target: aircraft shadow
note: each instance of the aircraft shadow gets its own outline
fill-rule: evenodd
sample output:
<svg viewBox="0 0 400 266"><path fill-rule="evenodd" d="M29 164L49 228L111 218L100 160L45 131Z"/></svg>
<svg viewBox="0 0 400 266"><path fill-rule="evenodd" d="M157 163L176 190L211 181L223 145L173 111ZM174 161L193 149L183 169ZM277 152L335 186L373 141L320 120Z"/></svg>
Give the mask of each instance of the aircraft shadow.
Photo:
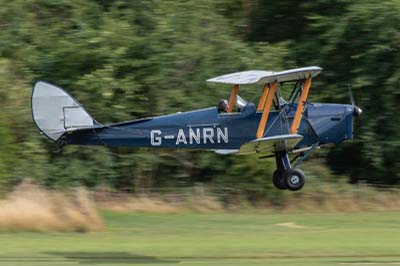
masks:
<svg viewBox="0 0 400 266"><path fill-rule="evenodd" d="M46 252L47 255L57 256L62 257L67 260L71 260L76 261L82 264L92 264L113 263L117 264L118 263L143 264L149 263L150 264L159 263L157 264L167 263L178 263L179 261L175 260L161 259L151 256L146 256L131 254L127 252Z"/></svg>

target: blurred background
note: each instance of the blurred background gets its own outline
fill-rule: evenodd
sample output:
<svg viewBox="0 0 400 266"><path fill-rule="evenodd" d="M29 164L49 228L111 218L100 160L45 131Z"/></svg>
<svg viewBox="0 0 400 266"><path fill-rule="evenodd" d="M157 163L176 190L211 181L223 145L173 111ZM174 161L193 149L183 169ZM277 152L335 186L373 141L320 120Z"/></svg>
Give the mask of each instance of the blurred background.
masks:
<svg viewBox="0 0 400 266"><path fill-rule="evenodd" d="M228 97L231 87L205 83L206 79L222 74L251 69L278 70L314 65L324 67L323 73L314 81L309 101L319 102L351 103L347 86L351 85L356 103L366 112L355 126L355 140L317 152L303 169L311 176L308 187L313 187L313 183L322 181L396 186L400 182L399 137L400 63L399 2L395 1L372 2L358 1L264 1L260 0L178 1L74 1L2 1L0 12L0 188L4 191L27 179L39 184L52 187L83 186L90 188L101 186L132 192L154 188L191 187L199 183L213 186L233 187L245 190L255 187L263 193L278 193L272 188L270 177L275 167L274 160L259 160L255 157L221 156L202 151L135 149L112 149L104 147L65 147L61 154L53 153L57 146L40 134L31 119L30 106L31 88L35 81L44 80L65 88L102 124L211 106L215 106L219 99ZM250 101L260 94L262 88L252 87L241 90L244 98Z"/></svg>
<svg viewBox="0 0 400 266"><path fill-rule="evenodd" d="M102 0L71 1L63 0L0 0L0 199L0 231L67 231L110 230L121 235L89 235L81 240L79 248L90 253L73 253L77 239L69 236L57 245L41 235L2 235L0 257L12 260L28 251L29 257L61 255L66 260L79 260L94 265L107 258L122 257L135 262L160 263L166 261L151 257L154 250L164 258L186 256L190 258L202 258L197 252L218 257L219 251L229 260L234 253L250 260L268 251L300 258L295 254L313 254L317 251L338 254L365 254L384 257L399 256L398 226L400 203L400 160L398 154L400 147L400 1L294 0L267 1L263 0L201 0L179 1L142 0L134 1ZM313 82L309 100L313 102L350 103L348 88L352 88L356 104L364 110L363 116L355 124L355 139L341 144L316 151L301 167L309 178L304 189L298 192L279 191L272 186L271 175L275 168L275 159L259 160L257 156L222 156L206 151L66 146L60 153L55 153L56 145L38 132L31 118L30 99L33 84L41 79L64 88L79 101L96 120L103 124L212 106L229 95L231 87L206 83L205 79L228 73L253 69L277 71L313 65L325 69ZM170 216L122 215L121 211L141 213L225 213L218 216ZM286 248L284 236L290 230L310 231L313 235L291 235L291 242L297 245L293 252ZM286 216L282 212L340 212L345 214L329 216ZM232 211L243 210L247 212L271 211L278 216L229 216ZM241 97L251 101L261 94L261 88L249 87L241 90ZM204 240L193 246L191 238L183 229L192 224L198 226L193 236ZM114 246L98 246L97 237L109 242L115 241ZM236 231L241 244L229 248ZM22 250L10 244L18 239L26 244ZM132 237L139 244L125 245L125 235ZM167 224L173 232L158 231L160 224ZM53 253L56 245L71 253ZM109 255L98 259L95 250ZM374 221L363 230L357 225ZM390 211L366 215L364 211ZM211 244L205 240L221 237ZM134 256L124 252L138 253L145 256ZM343 235L333 229L341 226ZM367 240L367 236L374 237L375 242ZM172 235L181 237L174 242ZM351 239L349 232L356 232Z"/></svg>

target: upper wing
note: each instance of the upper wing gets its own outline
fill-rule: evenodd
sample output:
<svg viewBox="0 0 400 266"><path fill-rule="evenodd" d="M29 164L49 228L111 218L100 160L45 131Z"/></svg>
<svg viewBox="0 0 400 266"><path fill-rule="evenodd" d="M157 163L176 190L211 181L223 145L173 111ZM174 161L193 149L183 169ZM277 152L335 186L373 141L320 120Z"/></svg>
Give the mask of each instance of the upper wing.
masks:
<svg viewBox="0 0 400 266"><path fill-rule="evenodd" d="M279 151L289 151L293 150L297 143L298 143L304 138L298 134L287 134L285 135L280 135L269 137L262 138L253 140L242 145L239 150L238 154L263 153L273 153Z"/></svg>
<svg viewBox="0 0 400 266"><path fill-rule="evenodd" d="M246 71L233 73L220 76L206 80L209 82L229 84L261 84L277 82L286 82L290 81L301 80L314 77L318 75L322 70L322 68L315 66L310 66L312 67L307 67L288 70L277 72L256 70Z"/></svg>

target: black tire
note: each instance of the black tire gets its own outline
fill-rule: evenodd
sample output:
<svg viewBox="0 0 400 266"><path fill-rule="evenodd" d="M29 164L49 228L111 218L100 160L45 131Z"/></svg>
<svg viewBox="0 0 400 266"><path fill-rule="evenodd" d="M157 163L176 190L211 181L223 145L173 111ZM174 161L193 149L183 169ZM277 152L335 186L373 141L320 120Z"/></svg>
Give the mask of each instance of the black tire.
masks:
<svg viewBox="0 0 400 266"><path fill-rule="evenodd" d="M283 171L275 170L273 174L272 179L273 185L277 188L281 190L285 190L287 189L285 183L283 179L283 175L284 173Z"/></svg>
<svg viewBox="0 0 400 266"><path fill-rule="evenodd" d="M305 176L303 172L299 169L295 168L292 168L288 170L283 177L283 180L287 188L288 189L292 191L296 191L301 189L304 186L305 182Z"/></svg>

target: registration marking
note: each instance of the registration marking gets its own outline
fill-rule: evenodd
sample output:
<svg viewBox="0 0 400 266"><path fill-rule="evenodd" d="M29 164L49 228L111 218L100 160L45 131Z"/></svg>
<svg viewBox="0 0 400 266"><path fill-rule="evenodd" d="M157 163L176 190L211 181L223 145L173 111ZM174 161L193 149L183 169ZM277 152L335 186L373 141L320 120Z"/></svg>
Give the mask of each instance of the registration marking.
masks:
<svg viewBox="0 0 400 266"><path fill-rule="evenodd" d="M204 144L210 144L229 143L228 131L228 127L219 128L221 127L211 127L195 128L189 127L188 131L183 129L184 128L179 128L176 136L172 134L163 136L161 129L150 130L150 141L152 146L158 146L162 145L162 139L169 140L176 140L176 145L181 145Z"/></svg>

